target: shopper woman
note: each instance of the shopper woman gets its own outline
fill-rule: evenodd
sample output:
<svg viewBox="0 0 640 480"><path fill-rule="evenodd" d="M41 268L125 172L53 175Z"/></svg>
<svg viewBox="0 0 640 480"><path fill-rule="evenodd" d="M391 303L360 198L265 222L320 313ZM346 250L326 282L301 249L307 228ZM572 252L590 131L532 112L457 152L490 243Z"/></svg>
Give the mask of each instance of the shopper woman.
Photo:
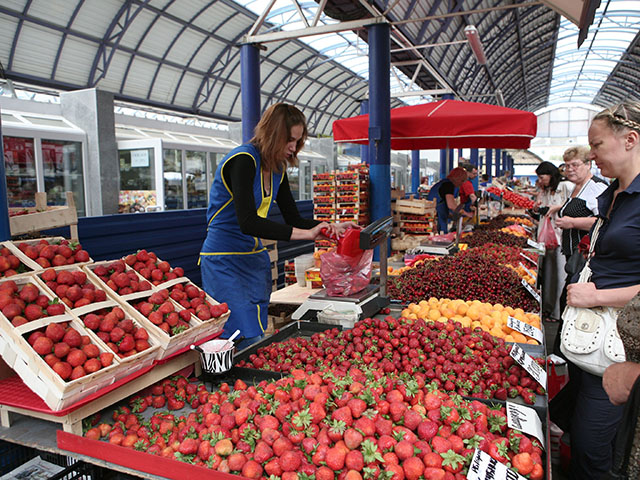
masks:
<svg viewBox="0 0 640 480"><path fill-rule="evenodd" d="M594 177L591 171L591 162L589 158L589 148L580 146L567 149L564 153L565 168L567 179L574 184L574 189L569 198L563 205L550 207L550 212L557 211L556 226L562 230L561 234L562 240L561 245L563 254L568 263L565 268L566 274L570 277L581 270L582 264L575 261L580 254L576 252L576 257L569 262L583 236L587 234L595 222L598 214L597 197L607 188L607 184L598 177Z"/></svg>
<svg viewBox="0 0 640 480"><path fill-rule="evenodd" d="M561 239L561 231L556 225L557 211L568 199L573 189L571 182L563 181L558 168L550 162L544 161L535 169L538 179L537 183L540 189L534 208L542 214L540 221L544 221L544 214L549 216L559 244ZM545 252L543 259L543 275L542 280L543 302L542 309L543 319L549 321L557 321L560 317L560 297L565 284L566 275L564 271L565 261L559 248Z"/></svg>
<svg viewBox="0 0 640 480"><path fill-rule="evenodd" d="M590 265L592 272L591 281L586 283L575 283L567 286L567 305L590 308L600 306L623 307L640 291L640 199L640 103L627 102L603 111L594 117L588 133L591 150L590 157L607 177L616 179L598 198L599 215L604 221L599 233ZM602 378L578 369L578 394L571 424L571 458L570 479L601 478L611 467L613 441L622 413L622 407L613 405L609 400L602 384Z"/></svg>
<svg viewBox="0 0 640 480"><path fill-rule="evenodd" d="M227 303L232 313L225 325L223 336L227 336L238 328L246 339L242 345L246 346L260 339L267 327L267 311L271 290L271 271L268 254L261 242L261 238L277 240L313 240L321 234L321 229L328 228L331 234L340 235L353 223L330 224L302 218L292 196L285 168L296 165L298 153L304 145L307 135L306 118L296 107L278 102L267 109L256 127L254 137L247 143L232 150L218 165L212 185L207 213L207 234L200 255L202 277L204 290L218 301ZM281 224L266 219L274 200L278 205L286 224Z"/></svg>

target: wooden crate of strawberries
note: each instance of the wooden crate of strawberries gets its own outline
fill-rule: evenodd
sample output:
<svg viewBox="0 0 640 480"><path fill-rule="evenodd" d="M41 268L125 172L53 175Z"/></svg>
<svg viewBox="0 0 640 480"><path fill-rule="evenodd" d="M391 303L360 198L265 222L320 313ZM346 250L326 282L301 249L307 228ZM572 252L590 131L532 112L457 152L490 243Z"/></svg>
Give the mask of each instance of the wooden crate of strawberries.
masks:
<svg viewBox="0 0 640 480"><path fill-rule="evenodd" d="M15 242L10 242L14 252L18 251L28 258L38 266L37 270L48 268L56 268L74 264L77 265L84 265L93 262L87 251L83 249L80 243L76 241L68 240L62 237L49 237L40 239L26 240Z"/></svg>
<svg viewBox="0 0 640 480"><path fill-rule="evenodd" d="M0 280L9 277L17 278L30 275L35 271L40 269L41 267L35 262L22 253L11 241L6 241L4 242L0 242Z"/></svg>
<svg viewBox="0 0 640 480"><path fill-rule="evenodd" d="M0 344L0 353L5 361L22 379L27 386L43 399L52 410L60 410L111 384L116 380L119 363L112 352L108 351L99 339L74 318L64 303L56 302L38 278L34 276L0 282L0 329L2 340Z"/></svg>
<svg viewBox="0 0 640 480"><path fill-rule="evenodd" d="M83 267L90 280L105 290L108 296L121 302L132 299L145 297L149 295L153 289L152 284L138 273L127 265L122 259L98 262Z"/></svg>

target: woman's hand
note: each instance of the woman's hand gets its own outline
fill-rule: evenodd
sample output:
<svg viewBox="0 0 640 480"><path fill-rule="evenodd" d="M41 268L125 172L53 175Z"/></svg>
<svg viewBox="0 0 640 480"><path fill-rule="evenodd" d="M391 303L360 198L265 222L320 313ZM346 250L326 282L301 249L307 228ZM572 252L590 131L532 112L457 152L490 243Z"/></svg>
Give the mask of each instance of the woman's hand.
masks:
<svg viewBox="0 0 640 480"><path fill-rule="evenodd" d="M631 390L636 380L640 374L640 364L632 362L613 363L606 369L603 375L602 384L612 404L617 405L622 405L627 401Z"/></svg>
<svg viewBox="0 0 640 480"><path fill-rule="evenodd" d="M552 215L559 211L562 207L561 205L550 205L548 209L547 215Z"/></svg>
<svg viewBox="0 0 640 480"><path fill-rule="evenodd" d="M322 234L321 230L325 228L329 229L331 225L326 222L322 222L317 225L311 229L301 229L293 226L292 233L290 239L291 241L298 240L315 240L318 236Z"/></svg>
<svg viewBox="0 0 640 480"><path fill-rule="evenodd" d="M588 282L584 283L574 283L567 286L567 305L571 306L588 308L592 307L599 306L596 299L598 291L594 283L592 282Z"/></svg>
<svg viewBox="0 0 640 480"><path fill-rule="evenodd" d="M329 232L328 237L331 238L340 238L345 234L346 230L352 228L361 229L361 227L353 222L341 222L339 223L331 223L328 228Z"/></svg>
<svg viewBox="0 0 640 480"><path fill-rule="evenodd" d="M570 229L574 228L574 224L573 219L572 217L558 217L555 222L556 226L562 229Z"/></svg>

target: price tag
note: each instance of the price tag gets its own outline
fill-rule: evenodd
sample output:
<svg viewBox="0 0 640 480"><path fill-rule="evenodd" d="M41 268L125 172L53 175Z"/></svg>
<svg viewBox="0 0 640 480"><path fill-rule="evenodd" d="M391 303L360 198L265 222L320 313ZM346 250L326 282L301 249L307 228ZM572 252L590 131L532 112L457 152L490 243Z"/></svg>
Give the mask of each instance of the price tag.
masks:
<svg viewBox="0 0 640 480"><path fill-rule="evenodd" d="M514 344L509 355L520 365L541 385L546 389L547 385L547 373L539 364L518 345Z"/></svg>
<svg viewBox="0 0 640 480"><path fill-rule="evenodd" d="M506 405L508 427L536 437L544 448L544 436L542 428L542 422L534 409L529 407L509 402L507 402Z"/></svg>
<svg viewBox="0 0 640 480"><path fill-rule="evenodd" d="M468 470L467 477L468 480L526 480L525 478L509 468L505 465L499 462L486 453L481 450L476 449Z"/></svg>
<svg viewBox="0 0 640 480"><path fill-rule="evenodd" d="M537 275L532 272L521 262L519 262L519 265L525 270L528 275L534 279L535 279Z"/></svg>
<svg viewBox="0 0 640 480"><path fill-rule="evenodd" d="M509 316L508 318L507 325L508 327L536 340L542 345L544 338L543 332L539 329L533 326L519 320L513 317Z"/></svg>
<svg viewBox="0 0 640 480"><path fill-rule="evenodd" d="M527 244L531 247L538 250L544 251L544 245L540 243L534 241L530 239L527 239Z"/></svg>
<svg viewBox="0 0 640 480"><path fill-rule="evenodd" d="M532 228L526 225L522 224L519 225L524 229L529 232L532 232L533 230Z"/></svg>
<svg viewBox="0 0 640 480"><path fill-rule="evenodd" d="M528 256L521 252L520 255L527 260L537 267L537 262L536 262Z"/></svg>
<svg viewBox="0 0 640 480"><path fill-rule="evenodd" d="M542 302L541 301L541 298L537 291L524 279L521 279L521 283L538 303Z"/></svg>

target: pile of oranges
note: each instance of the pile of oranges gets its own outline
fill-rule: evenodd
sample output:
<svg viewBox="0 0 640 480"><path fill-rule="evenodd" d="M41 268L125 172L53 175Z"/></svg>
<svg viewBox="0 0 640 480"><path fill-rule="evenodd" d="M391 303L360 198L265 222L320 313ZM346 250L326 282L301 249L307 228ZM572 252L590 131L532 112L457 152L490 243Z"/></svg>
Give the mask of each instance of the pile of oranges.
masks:
<svg viewBox="0 0 640 480"><path fill-rule="evenodd" d="M477 300L470 301L445 299L439 299L432 297L427 300L423 300L418 303L412 303L400 313L402 317L413 319L423 319L429 321L446 322L450 319L460 323L464 327L474 328L478 327L496 337L502 338L507 342L525 343L537 345L537 341L509 328L507 324L509 316L540 329L540 316L534 313L526 313L522 309L498 304L483 303Z"/></svg>

